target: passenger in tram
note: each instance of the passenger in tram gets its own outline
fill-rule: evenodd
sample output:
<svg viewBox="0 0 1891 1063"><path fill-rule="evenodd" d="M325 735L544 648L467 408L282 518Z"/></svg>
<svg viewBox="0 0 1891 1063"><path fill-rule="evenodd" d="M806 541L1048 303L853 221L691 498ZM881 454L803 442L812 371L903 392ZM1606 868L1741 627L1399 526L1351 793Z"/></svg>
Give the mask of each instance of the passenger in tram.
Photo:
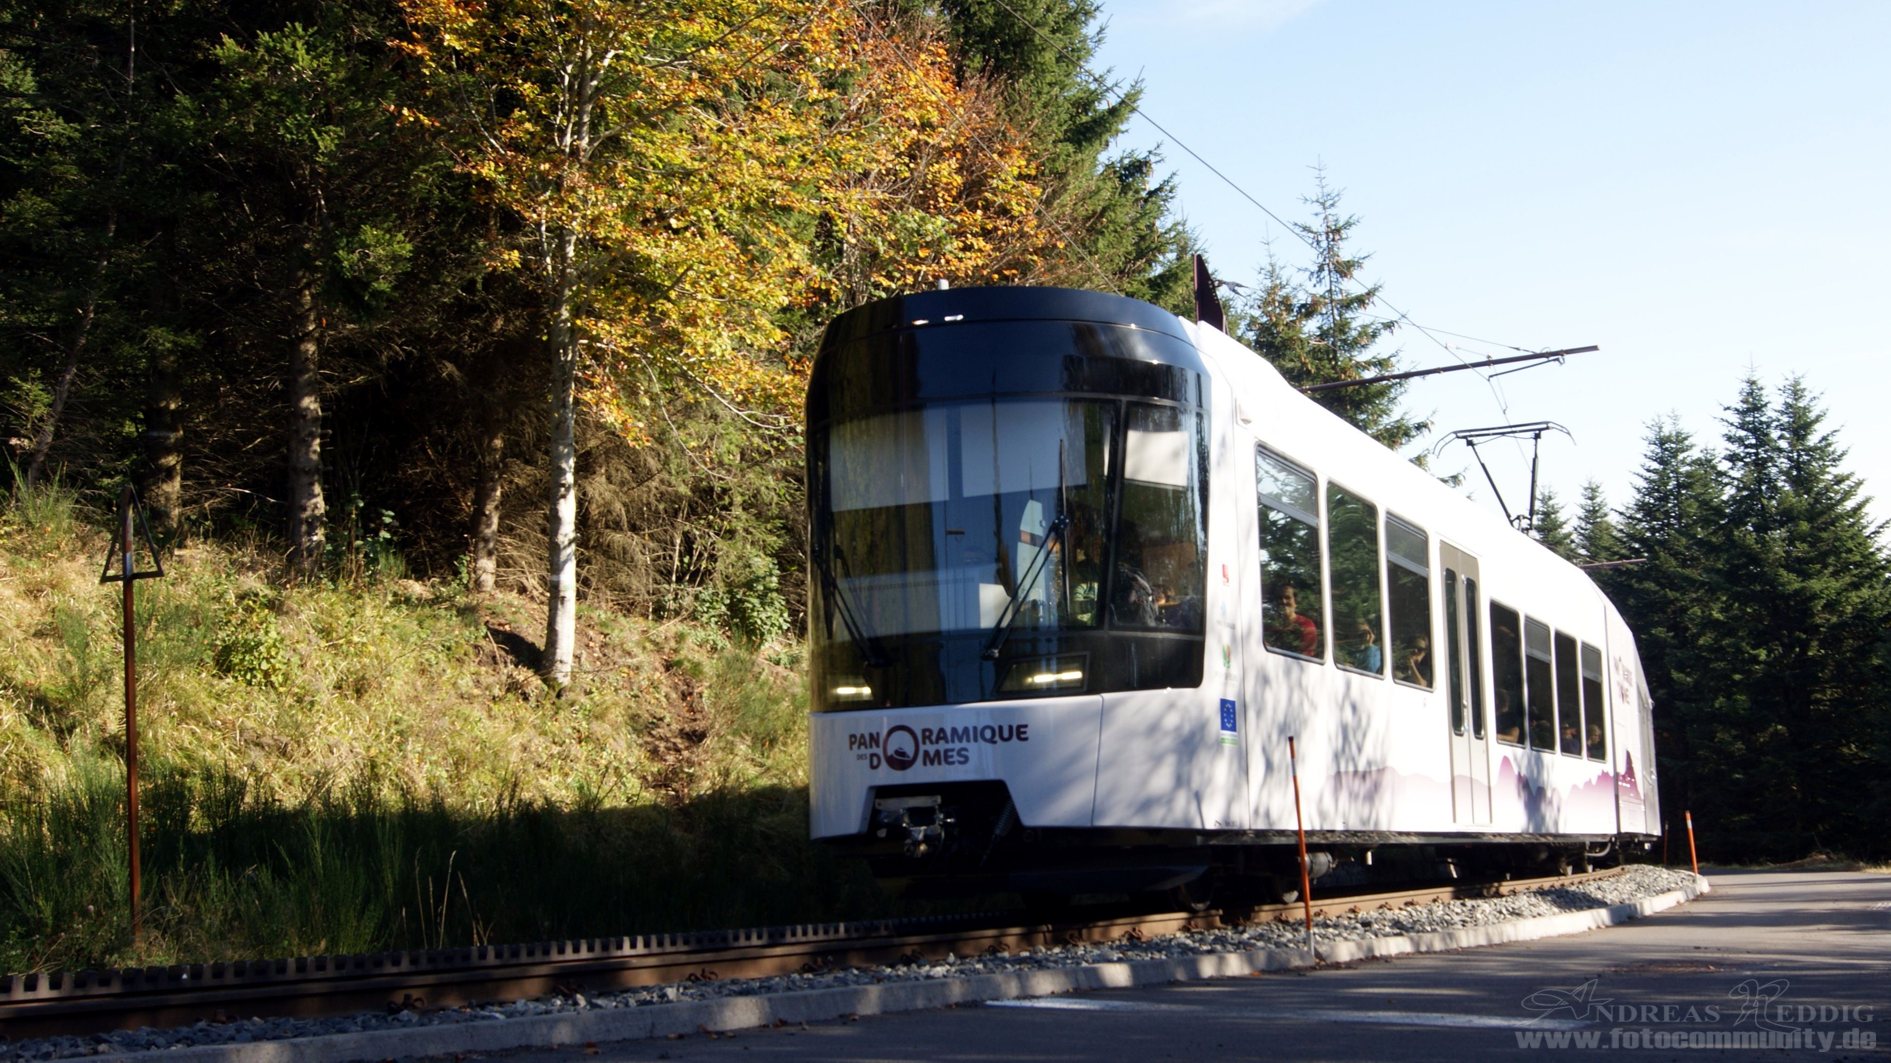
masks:
<svg viewBox="0 0 1891 1063"><path fill-rule="evenodd" d="M1431 686L1428 638L1422 635L1414 638L1410 648L1406 654L1400 678L1408 682L1427 687Z"/></svg>
<svg viewBox="0 0 1891 1063"><path fill-rule="evenodd" d="M1119 625L1148 627L1155 625L1157 617L1154 592L1147 579L1138 568L1126 562L1118 562L1113 593L1112 618Z"/></svg>
<svg viewBox="0 0 1891 1063"><path fill-rule="evenodd" d="M1606 752L1603 731L1600 724L1592 723L1587 730L1587 753L1589 757L1596 759L1604 759Z"/></svg>
<svg viewBox="0 0 1891 1063"><path fill-rule="evenodd" d="M1159 616L1163 626L1180 630L1197 631L1201 629L1204 618L1202 602L1199 593L1179 597L1171 590L1164 588L1159 603Z"/></svg>
<svg viewBox="0 0 1891 1063"><path fill-rule="evenodd" d="M1116 625L1146 627L1155 626L1157 620L1156 597L1153 587L1141 569L1142 554L1140 537L1133 525L1125 523L1118 547L1118 558L1111 591L1111 620Z"/></svg>
<svg viewBox="0 0 1891 1063"><path fill-rule="evenodd" d="M1275 614L1269 626L1268 642L1275 647L1310 657L1319 656L1320 644L1319 629L1316 620L1298 611L1297 588L1290 582L1283 582L1278 591Z"/></svg>
<svg viewBox="0 0 1891 1063"><path fill-rule="evenodd" d="M1500 686L1496 691L1496 706L1495 717L1497 738L1501 741L1520 745L1522 739L1522 724L1521 715L1512 703L1509 691Z"/></svg>
<svg viewBox="0 0 1891 1063"><path fill-rule="evenodd" d="M1366 620L1361 620L1355 628L1355 644L1350 652L1351 662L1354 666L1376 674L1383 672L1383 653L1376 641L1376 632L1372 623Z"/></svg>
<svg viewBox="0 0 1891 1063"><path fill-rule="evenodd" d="M1102 535L1094 514L1088 506L1079 503L1071 507L1068 534L1070 548L1064 555L1070 559L1064 577L1070 581L1074 614L1071 618L1072 622L1090 627L1098 622L1097 611L1098 588L1101 582L1103 562Z"/></svg>

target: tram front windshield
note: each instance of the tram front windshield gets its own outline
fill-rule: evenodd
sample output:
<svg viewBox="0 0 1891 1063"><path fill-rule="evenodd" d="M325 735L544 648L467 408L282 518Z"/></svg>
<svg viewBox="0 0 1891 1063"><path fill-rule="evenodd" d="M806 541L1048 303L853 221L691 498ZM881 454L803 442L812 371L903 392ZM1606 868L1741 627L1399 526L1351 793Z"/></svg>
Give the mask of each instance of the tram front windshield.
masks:
<svg viewBox="0 0 1891 1063"><path fill-rule="evenodd" d="M1179 406L1109 400L999 398L861 416L831 425L824 442L825 511L814 527L816 564L822 566L823 617L816 617L816 642L850 639L876 642L930 633L979 633L988 652L1009 642L1108 629L1200 634L1205 541L1203 481L1206 447L1199 413Z"/></svg>

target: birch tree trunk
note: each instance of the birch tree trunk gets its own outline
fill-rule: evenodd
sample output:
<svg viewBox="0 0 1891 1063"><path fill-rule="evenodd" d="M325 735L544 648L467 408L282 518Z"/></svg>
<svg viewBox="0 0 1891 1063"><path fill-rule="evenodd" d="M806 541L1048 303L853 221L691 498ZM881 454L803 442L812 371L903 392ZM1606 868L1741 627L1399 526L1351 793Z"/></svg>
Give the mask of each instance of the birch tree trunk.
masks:
<svg viewBox="0 0 1891 1063"><path fill-rule="evenodd" d="M548 535L547 626L543 659L544 679L560 691L570 683L574 652L575 626L577 513L575 423L575 378L581 348L577 318L580 295L579 231L570 221L552 221L540 229L552 292L550 331L552 366L551 492ZM557 122L558 151L572 171L581 172L589 165L591 151L590 124L603 67L610 61L595 54L587 32L576 35L574 62L565 72L565 104ZM568 184L560 189L561 195L573 191Z"/></svg>
<svg viewBox="0 0 1891 1063"><path fill-rule="evenodd" d="M571 677L575 631L576 554L575 375L578 353L578 339L574 318L575 287L571 267L577 235L568 229L558 235L558 253L562 261L555 286L551 328L552 370L551 492L548 529L547 626L543 655L544 678L556 689L568 685Z"/></svg>

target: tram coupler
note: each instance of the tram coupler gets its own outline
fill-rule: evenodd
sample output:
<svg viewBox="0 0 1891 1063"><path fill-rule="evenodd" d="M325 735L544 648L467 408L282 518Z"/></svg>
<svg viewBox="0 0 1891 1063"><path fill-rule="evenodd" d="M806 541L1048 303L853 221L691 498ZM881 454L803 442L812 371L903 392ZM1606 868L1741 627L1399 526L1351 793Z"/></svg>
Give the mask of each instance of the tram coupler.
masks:
<svg viewBox="0 0 1891 1063"><path fill-rule="evenodd" d="M945 843L947 827L955 822L944 810L940 796L930 795L886 798L875 798L875 836L882 838L901 840L904 856L918 860L939 850Z"/></svg>

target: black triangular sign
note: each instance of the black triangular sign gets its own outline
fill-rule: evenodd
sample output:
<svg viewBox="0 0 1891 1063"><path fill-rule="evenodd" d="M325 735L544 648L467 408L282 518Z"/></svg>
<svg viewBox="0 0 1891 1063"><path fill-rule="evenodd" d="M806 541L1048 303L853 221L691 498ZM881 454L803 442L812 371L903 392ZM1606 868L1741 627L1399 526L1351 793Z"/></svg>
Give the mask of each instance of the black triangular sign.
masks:
<svg viewBox="0 0 1891 1063"><path fill-rule="evenodd" d="M123 582L148 578L161 578L164 574L161 561L142 506L139 502L134 489L127 485L121 496L112 544L108 549L99 583ZM136 552L140 538L154 568L140 571L136 566ZM128 553L123 540L128 511L135 529Z"/></svg>
<svg viewBox="0 0 1891 1063"><path fill-rule="evenodd" d="M1197 320L1225 332L1225 316L1216 289L1216 283L1210 273L1203 255L1197 254L1193 255L1194 266L1194 290Z"/></svg>

